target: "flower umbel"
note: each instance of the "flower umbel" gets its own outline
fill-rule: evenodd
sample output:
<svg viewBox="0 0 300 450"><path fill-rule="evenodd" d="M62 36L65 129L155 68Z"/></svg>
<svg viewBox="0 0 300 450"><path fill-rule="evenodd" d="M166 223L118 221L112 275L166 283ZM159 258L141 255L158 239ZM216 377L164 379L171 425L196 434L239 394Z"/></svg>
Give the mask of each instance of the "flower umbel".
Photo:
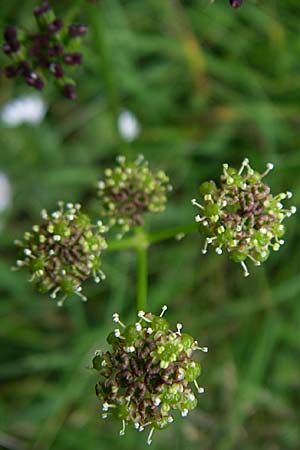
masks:
<svg viewBox="0 0 300 450"><path fill-rule="evenodd" d="M197 399L189 383L193 383L198 393L203 393L204 389L198 385L197 380L201 372L201 367L199 362L194 361L192 356L194 350L208 351L207 347L199 347L198 343L189 335L182 332L182 325L177 323L177 331L170 330L169 324L162 316L168 307L164 306L159 317L139 310L138 321L134 324L126 326L121 322L117 313L113 314L113 320L119 327L109 334L107 341L113 347L111 352L96 352L93 361L93 368L99 372L101 379L96 386L96 394L102 402L102 418L105 419L110 415L123 423L120 435L124 434L127 425L132 425L136 430L142 431L148 426L149 432L147 443L151 444L154 430L162 430L166 428L174 421L173 412L178 410L183 418L197 406Z"/></svg>
<svg viewBox="0 0 300 450"><path fill-rule="evenodd" d="M121 230L120 237L131 229L137 226L143 226L144 222L144 215L149 212L158 213L164 211L167 198L167 191L170 190L169 179L163 171L159 171L154 173L149 169L147 160L146 162L141 154L134 162L128 162L124 156L117 157L118 166L112 169L106 169L104 181L99 181L98 185L99 191L99 195L102 201L102 215L109 217L109 226L118 225Z"/></svg>
<svg viewBox="0 0 300 450"><path fill-rule="evenodd" d="M87 33L87 28L83 25L74 25L66 26L63 20L56 17L50 4L46 0L38 7L34 8L33 12L38 26L38 32L34 33L8 26L4 31L4 43L2 47L4 52L11 60L11 64L5 67L4 72L8 78L13 78L20 75L28 85L33 87L38 90L43 90L45 83L45 78L54 78L61 89L61 91L65 97L72 100L76 98L76 91L75 82L66 73L69 69L82 64L82 55L77 51L81 44L81 38Z"/></svg>
<svg viewBox="0 0 300 450"><path fill-rule="evenodd" d="M224 248L228 253L231 259L235 262L241 263L245 276L249 275L245 261L248 257L258 266L268 258L271 250L277 251L284 242L282 238L285 231L283 220L296 212L294 205L289 210L283 207L282 201L293 196L291 192L281 193L273 197L268 185L261 180L273 169L273 164L269 163L265 172L261 174L252 169L248 159L244 159L239 171L223 163L223 173L220 178L220 188L212 181L205 182L199 187L203 198L203 204L199 204L194 198L191 202L202 211L194 218L199 224L200 231L206 238L203 254L207 253L207 248L210 243L215 247L218 254L222 254Z"/></svg>
<svg viewBox="0 0 300 450"><path fill-rule="evenodd" d="M105 228L100 221L97 225L92 225L89 217L80 211L80 205L60 202L58 210L49 215L46 210L42 211L42 224L33 226L32 231L25 233L23 241L15 241L22 251L16 267L27 267L31 275L30 281L34 282L38 290L43 293L50 293L50 297L54 299L61 293L58 305L62 305L67 296L74 294L80 296L82 300L87 301L86 297L82 293L82 283L92 275L95 282L99 282L106 277L101 270L101 252L107 245L103 235Z"/></svg>

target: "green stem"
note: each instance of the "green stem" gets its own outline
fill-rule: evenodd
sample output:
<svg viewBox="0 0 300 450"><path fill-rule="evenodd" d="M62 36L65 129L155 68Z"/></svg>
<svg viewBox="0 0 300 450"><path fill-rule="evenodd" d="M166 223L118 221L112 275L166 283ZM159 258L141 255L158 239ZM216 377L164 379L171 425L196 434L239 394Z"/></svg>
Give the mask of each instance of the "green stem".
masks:
<svg viewBox="0 0 300 450"><path fill-rule="evenodd" d="M167 229L151 233L148 236L148 241L150 244L170 239L178 236L179 237L198 231L198 224L196 223L191 223L189 224L181 225Z"/></svg>
<svg viewBox="0 0 300 450"><path fill-rule="evenodd" d="M198 230L198 225L195 223L191 223L189 224L181 225L171 228L143 235L144 239L148 245L166 240L173 238L177 236L193 233ZM140 238L135 235L128 238L124 238L120 240L113 240L109 242L108 250L112 251L130 249L137 249Z"/></svg>
<svg viewBox="0 0 300 450"><path fill-rule="evenodd" d="M136 305L137 311L141 310L145 311L147 308L147 296L148 276L147 253L147 248L140 247L136 249L137 265L137 298Z"/></svg>

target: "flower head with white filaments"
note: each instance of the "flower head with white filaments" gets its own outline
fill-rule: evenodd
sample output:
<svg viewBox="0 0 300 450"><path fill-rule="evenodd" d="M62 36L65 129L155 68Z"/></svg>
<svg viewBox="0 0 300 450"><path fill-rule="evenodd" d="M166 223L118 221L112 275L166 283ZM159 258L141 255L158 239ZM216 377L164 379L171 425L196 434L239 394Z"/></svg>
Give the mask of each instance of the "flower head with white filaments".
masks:
<svg viewBox="0 0 300 450"><path fill-rule="evenodd" d="M119 230L118 237L122 237L127 232L135 227L144 226L144 215L147 213L158 213L164 211L167 199L167 192L172 189L169 183L169 179L163 171L153 172L149 169L148 163L141 154L135 161L131 162L126 160L125 156L117 156L118 165L114 168L105 170L105 179L98 182L98 193L102 201L101 211L102 215L107 217L109 222L109 226L116 226Z"/></svg>
<svg viewBox="0 0 300 450"><path fill-rule="evenodd" d="M195 198L191 202L200 209L201 213L196 215L195 219L199 226L199 230L205 237L205 244L202 252L205 254L209 245L215 247L216 253L221 255L225 249L233 261L242 264L245 276L250 275L245 262L248 258L257 266L268 259L271 249L277 252L284 243L283 236L286 231L282 221L296 212L295 206L285 209L282 201L293 197L291 192L281 193L273 196L269 187L262 179L274 168L272 163L267 164L267 169L261 174L251 168L248 158L244 160L239 171L223 163L223 173L220 178L220 188L212 181L205 182L199 187L203 200L200 204Z"/></svg>
<svg viewBox="0 0 300 450"><path fill-rule="evenodd" d="M117 324L117 328L109 334L107 341L113 347L111 352L97 351L93 359L93 368L99 372L101 379L96 386L96 394L102 402L102 418L105 419L109 416L121 421L122 425L120 435L124 435L126 427L131 425L138 431L143 431L146 427L149 431L147 443L151 444L154 431L166 429L174 420L173 414L177 409L183 418L197 406L197 399L190 384L191 382L199 394L203 393L204 389L198 385L197 380L201 372L201 365L192 358L194 350L208 351L207 347L202 347L188 334L182 332L182 324L177 324L177 331L172 331L168 323L162 316L168 307L164 306L160 315L156 316L149 312L139 311L136 323L126 326L120 319L116 312L113 316L113 321Z"/></svg>
<svg viewBox="0 0 300 450"><path fill-rule="evenodd" d="M20 249L20 257L15 264L17 268L27 268L31 275L30 279L41 293L49 293L51 298L56 299L59 294L58 304L60 307L69 295L76 294L84 301L88 299L82 294L82 283L92 276L97 283L106 277L101 269L101 253L107 246L103 233L107 230L100 221L96 225L92 225L89 217L81 211L81 206L77 204L59 202L59 209L50 214L45 210L41 211L42 224L33 226L31 231L24 234L24 240L15 242Z"/></svg>

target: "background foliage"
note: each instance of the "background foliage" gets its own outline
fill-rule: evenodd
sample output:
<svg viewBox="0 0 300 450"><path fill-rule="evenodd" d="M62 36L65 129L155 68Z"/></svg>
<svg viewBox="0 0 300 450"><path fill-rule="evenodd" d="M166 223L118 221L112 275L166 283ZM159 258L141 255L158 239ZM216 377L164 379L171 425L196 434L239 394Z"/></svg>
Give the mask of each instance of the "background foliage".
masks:
<svg viewBox="0 0 300 450"><path fill-rule="evenodd" d="M79 100L73 104L61 98L49 88L44 94L50 106L45 121L37 127L23 126L13 129L1 127L0 169L9 175L13 188L13 206L2 219L6 223L0 233L1 256L0 263L1 362L0 447L5 449L74 450L145 448L146 436L129 430L125 438L118 438L118 424L101 421L98 402L94 394L95 374L86 368L95 349L105 347L105 335L112 324L110 315L117 310L124 316L132 314L135 298L135 255L129 251L108 253L103 261L108 280L100 286L88 285L90 300L85 306L76 298L70 298L62 310L46 297L36 294L23 273L9 270L17 255L11 242L37 221L41 207L53 209L58 199L81 201L96 219L99 206L94 196L96 183L107 165L113 164L115 155L123 152L133 156L143 152L154 167L161 168L169 174L175 188L166 212L148 222L152 230L192 222L195 211L189 200L195 196L201 180L217 177L224 161L238 166L245 155L259 171L271 160L277 168L268 178L274 192L290 189L295 194L294 204L299 205L300 187L300 133L300 43L299 32L300 6L298 0L247 1L241 10L231 10L226 0L217 0L212 4L205 0L103 0L96 3L57 0L52 2L58 14L74 14L80 7L79 21L91 24L85 52L85 68L78 73ZM297 215L288 221L286 245L261 268L251 267L251 276L245 280L240 267L211 252L204 257L201 253L202 239L194 234L179 242L172 240L151 247L149 307L156 313L165 302L169 305L168 319L174 324L180 320L188 331L211 349L204 359L202 382L206 389L197 409L188 419L178 421L167 431L155 435L153 449L163 449L172 441L173 448L217 450L285 450L300 449L300 396L299 219ZM11 0L1 3L1 24L33 25L31 10L38 2ZM116 126L118 114L124 108L134 112L141 124L141 135L131 144L123 142ZM29 89L2 78L0 88L0 104Z"/></svg>

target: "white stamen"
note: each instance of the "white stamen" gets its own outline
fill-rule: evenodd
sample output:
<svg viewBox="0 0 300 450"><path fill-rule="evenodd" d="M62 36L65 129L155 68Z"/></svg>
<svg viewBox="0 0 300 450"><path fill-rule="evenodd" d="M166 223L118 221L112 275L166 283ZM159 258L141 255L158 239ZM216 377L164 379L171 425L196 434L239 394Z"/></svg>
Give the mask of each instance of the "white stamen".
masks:
<svg viewBox="0 0 300 450"><path fill-rule="evenodd" d="M157 397L156 399L155 397L154 404L155 406L159 406L161 403L161 399Z"/></svg>
<svg viewBox="0 0 300 450"><path fill-rule="evenodd" d="M177 332L181 337L181 332L183 325L181 323L177 323L176 328L177 326Z"/></svg>
<svg viewBox="0 0 300 450"><path fill-rule="evenodd" d="M196 199L192 199L191 202L194 206L196 206L203 210L204 210L204 207L200 204L198 203Z"/></svg>
<svg viewBox="0 0 300 450"><path fill-rule="evenodd" d="M204 393L204 388L199 386L196 380L194 380L194 384L196 388L198 393L200 394Z"/></svg>
<svg viewBox="0 0 300 450"><path fill-rule="evenodd" d="M184 409L181 413L182 418L183 417L186 417L187 416L189 412L188 409Z"/></svg>
<svg viewBox="0 0 300 450"><path fill-rule="evenodd" d="M124 419L122 421L122 428L119 433L121 435L119 436L123 436L125 435L126 423Z"/></svg>
<svg viewBox="0 0 300 450"><path fill-rule="evenodd" d="M138 321L135 325L135 328L139 333L142 329L142 327L140 323Z"/></svg>
<svg viewBox="0 0 300 450"><path fill-rule="evenodd" d="M246 265L244 261L242 261L241 264L242 267L244 272L244 276L247 277L250 275L250 274Z"/></svg>
<svg viewBox="0 0 300 450"><path fill-rule="evenodd" d="M115 337L119 338L121 335L121 333L119 329L115 329L114 332Z"/></svg>
<svg viewBox="0 0 300 450"><path fill-rule="evenodd" d="M163 317L164 314L168 308L166 305L163 305L162 310L160 314L160 317Z"/></svg>
<svg viewBox="0 0 300 450"><path fill-rule="evenodd" d="M153 428L151 428L150 432L147 439L147 444L150 445L151 445L152 441L152 437L155 429Z"/></svg>

